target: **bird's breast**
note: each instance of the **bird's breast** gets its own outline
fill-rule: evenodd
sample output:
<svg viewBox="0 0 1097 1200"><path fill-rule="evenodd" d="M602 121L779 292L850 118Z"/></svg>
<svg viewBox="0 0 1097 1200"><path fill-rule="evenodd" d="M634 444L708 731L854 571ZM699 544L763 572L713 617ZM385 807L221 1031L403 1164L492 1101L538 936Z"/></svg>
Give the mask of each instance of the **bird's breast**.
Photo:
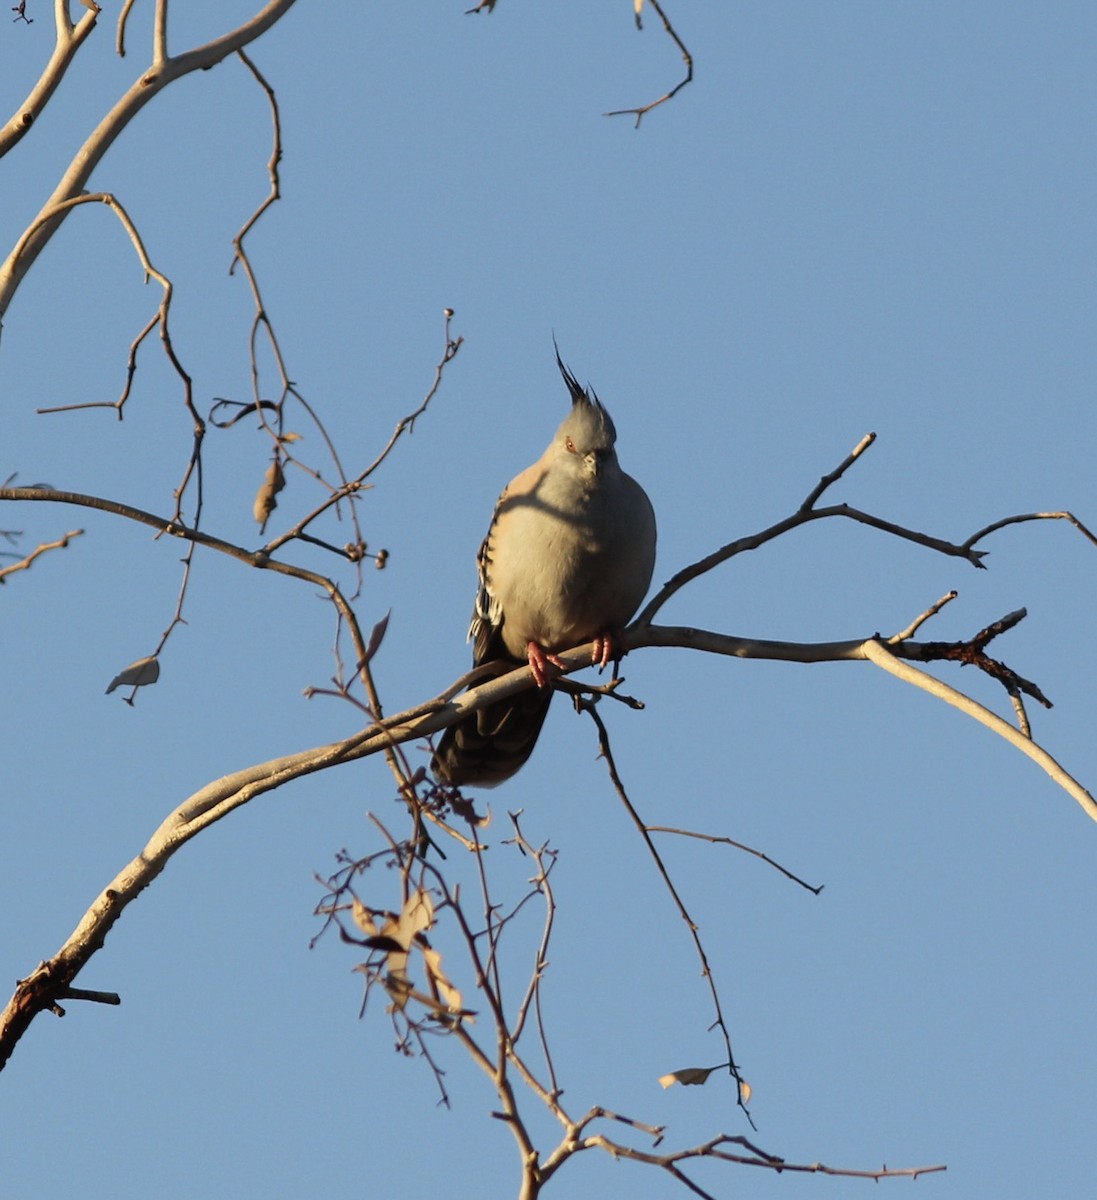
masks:
<svg viewBox="0 0 1097 1200"><path fill-rule="evenodd" d="M551 506L543 496L514 507L506 522L506 544L493 547L490 575L491 591L503 615L503 636L509 652L521 659L530 640L554 652L589 640L608 629L622 628L637 609L650 583L654 543L654 526L625 518L635 512L635 497L617 497L612 489L604 489L580 497L568 508ZM620 481L639 489L626 476ZM646 513L651 511L643 496Z"/></svg>

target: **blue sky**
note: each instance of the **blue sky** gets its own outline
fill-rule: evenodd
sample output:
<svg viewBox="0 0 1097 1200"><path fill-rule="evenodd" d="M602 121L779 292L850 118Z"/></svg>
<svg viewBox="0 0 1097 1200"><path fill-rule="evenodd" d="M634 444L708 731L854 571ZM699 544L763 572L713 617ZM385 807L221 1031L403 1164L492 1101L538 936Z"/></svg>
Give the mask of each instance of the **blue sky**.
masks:
<svg viewBox="0 0 1097 1200"><path fill-rule="evenodd" d="M622 464L648 488L660 522L657 582L715 547L784 518L870 429L879 440L829 497L951 540L1010 514L1069 508L1096 526L1097 12L1090 4L904 2L668 5L696 63L696 81L635 129L603 112L654 98L677 80L681 64L652 12L638 34L629 3L499 1L494 15L464 16L465 3L300 4L252 53L283 105L283 198L248 243L292 378L323 418L351 472L367 464L430 385L448 305L463 344L431 409L379 473L361 508L366 539L392 555L355 602L363 626L393 612L375 672L390 711L433 695L466 670L475 552L501 485L539 455L566 408L551 341L614 414ZM1029 761L967 719L865 664L791 666L645 649L624 664L645 711L607 713L624 781L645 818L750 843L825 889L815 898L732 848L676 840L662 846L706 942L764 1148L792 1160L861 1168L949 1163L917 1187L938 1197L1082 1195L1092 1186L1096 1040L1088 1014L1097 981L1090 913L1097 827ZM394 817L393 779L373 759L263 797L190 843L126 914L79 982L123 995L120 1010L72 1005L63 1021L40 1017L4 1072L0 1109L4 1190L29 1200L112 1197L513 1196L516 1160L489 1088L454 1047L439 1047L453 1109L441 1109L427 1068L397 1056L379 1004L360 1022L355 951L329 938L310 951L319 885L341 847L364 855L378 845L366 813ZM301 694L331 676L332 613L308 588L201 553L157 683L131 708L103 691L117 671L154 648L176 605L180 548L99 513L3 506L0 528L22 530L25 549L81 526L85 535L0 589L5 791L0 952L10 982L56 950L95 896L180 801L226 771L352 733L359 721L349 706ZM557 702L530 766L490 798L500 885L520 890L529 868L504 846L507 810L523 809L526 836L557 848L558 921L545 1004L568 1101L579 1112L596 1103L668 1129L667 1148L748 1131L724 1082L662 1091L660 1074L720 1059L707 995L687 934L607 782L590 728ZM923 633L957 639L1024 605L1029 618L992 649L1056 703L1030 712L1036 737L1091 790L1097 781L1093 725L1095 549L1062 522L1030 523L994 535L985 572L848 522L818 522L727 566L676 596L664 619L763 639L828 640L897 631L951 587L961 594ZM168 512L191 447L177 381L148 344L123 423L104 411L37 416L40 407L116 397L129 343L159 303L110 213L89 206L67 221L6 313L0 351L0 473ZM169 90L141 113L90 181L120 197L174 288L173 335L200 407L248 392L249 295L229 267L232 237L265 193L270 121L262 93L230 60ZM151 5L136 5L124 60L114 57L111 5L33 133L0 163L5 255L102 112L146 65ZM233 542L259 544L250 509L269 451L246 423L205 441L205 527ZM684 1195L668 1178L589 1153L545 1194L602 1198ZM6 117L27 91L53 44L48 5L29 3L34 25L0 23L0 77ZM831 1197L860 1194L870 1183L707 1167L696 1178L719 1195ZM198 0L172 10L173 49L217 35L252 5ZM956 667L941 676L1008 716L1001 689ZM295 478L274 517L288 527L317 497ZM532 958L540 924L514 928L514 978ZM329 571L336 565L304 549L294 560ZM302 417L302 455L323 450ZM529 1106L540 1147L555 1133Z"/></svg>

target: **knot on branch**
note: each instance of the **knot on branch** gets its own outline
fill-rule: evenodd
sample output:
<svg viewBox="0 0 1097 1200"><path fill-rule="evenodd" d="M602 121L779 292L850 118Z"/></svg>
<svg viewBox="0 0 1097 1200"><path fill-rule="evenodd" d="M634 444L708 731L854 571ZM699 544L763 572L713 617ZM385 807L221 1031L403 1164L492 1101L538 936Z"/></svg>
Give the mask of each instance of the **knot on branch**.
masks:
<svg viewBox="0 0 1097 1200"><path fill-rule="evenodd" d="M1021 608L990 624L969 640L958 642L927 642L920 645L918 657L923 661L946 661L957 662L962 666L972 665L1000 683L1011 696L1027 695L1049 709L1053 706L1036 684L1024 678L1004 663L988 655L985 648L994 638L1016 626L1026 617L1028 610Z"/></svg>
<svg viewBox="0 0 1097 1200"><path fill-rule="evenodd" d="M16 1036L24 1030L37 1013L47 1011L62 1018L66 1013L59 1001L72 1000L117 1005L122 1002L117 994L72 987L72 981L80 967L59 957L41 963L30 976L17 981L16 989L9 1006L9 1025Z"/></svg>

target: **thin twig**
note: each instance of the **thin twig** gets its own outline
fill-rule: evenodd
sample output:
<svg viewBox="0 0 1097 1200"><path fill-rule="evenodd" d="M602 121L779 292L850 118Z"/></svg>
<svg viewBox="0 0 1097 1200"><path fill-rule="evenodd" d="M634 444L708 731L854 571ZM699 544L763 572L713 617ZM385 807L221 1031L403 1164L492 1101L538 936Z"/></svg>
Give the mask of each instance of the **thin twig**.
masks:
<svg viewBox="0 0 1097 1200"><path fill-rule="evenodd" d="M810 511L825 491L840 479L862 454L870 448L875 441L877 436L873 431L865 434L861 440L844 460L833 470L822 477L816 486L800 505L800 512Z"/></svg>
<svg viewBox="0 0 1097 1200"><path fill-rule="evenodd" d="M702 840L714 844L722 844L731 846L758 858L772 867L789 879L817 896L824 890L824 885L811 885L761 851L726 836L713 835L671 827L656 825L646 825L645 828L650 832L658 832Z"/></svg>
<svg viewBox="0 0 1097 1200"><path fill-rule="evenodd" d="M57 1000L74 1000L111 1006L121 1006L121 998L117 993L79 988L69 986L58 989Z"/></svg>
<svg viewBox="0 0 1097 1200"><path fill-rule="evenodd" d="M124 0L119 13L116 28L116 52L119 57L125 57L125 28L135 0Z"/></svg>
<svg viewBox="0 0 1097 1200"><path fill-rule="evenodd" d="M621 115L635 116L635 128L639 128L643 118L650 111L674 98L686 86L693 81L693 59L690 52L668 18L659 0L647 0L660 18L666 33L678 48L685 64L685 75L674 87L657 99L642 106L611 111L603 115L610 117Z"/></svg>
<svg viewBox="0 0 1097 1200"><path fill-rule="evenodd" d="M68 4L55 3L55 45L49 61L27 96L17 107L9 120L0 129L0 158L12 149L29 131L41 115L60 84L80 48L96 26L100 10L97 4L85 1L86 10L79 21L73 24L68 12ZM21 2L14 11L25 18ZM32 19L26 19L28 25Z"/></svg>
<svg viewBox="0 0 1097 1200"><path fill-rule="evenodd" d="M66 548L71 540L83 534L84 529L77 529L67 533L55 541L41 544L22 560L6 567L0 568L0 585L6 582L6 577L19 571L26 570L42 555L52 550Z"/></svg>
<svg viewBox="0 0 1097 1200"><path fill-rule="evenodd" d="M699 927L690 914L679 894L644 822L632 803L617 770L606 727L593 704L587 703L582 706L594 723L598 733L600 753L605 760L614 789L644 841L669 893L689 931L702 967L702 973L707 981L715 1013L714 1026L719 1028L726 1047L728 1067L737 1085L737 1102L753 1128L754 1124L747 1106L743 1080L735 1060L728 1028L724 1018L719 995L708 959L698 931Z"/></svg>
<svg viewBox="0 0 1097 1200"><path fill-rule="evenodd" d="M127 382L118 401L87 401L70 404L36 408L38 414L53 414L95 408L113 408L121 420L123 407L129 395L136 366L136 355L139 347L152 330L165 324L170 307L172 292L172 282L153 265L140 234L126 209L112 193L84 193L61 203L53 210L39 216L23 235L23 240L28 240L41 225L54 217L84 204L103 204L114 213L130 240L142 269L146 283L152 278L162 287L161 305L131 344L128 359Z"/></svg>
<svg viewBox="0 0 1097 1200"><path fill-rule="evenodd" d="M511 1031L511 1040L516 1045L521 1037L532 1004L534 1009L539 1041L549 1076L552 1096L558 1097L561 1092L550 1048L541 1001L541 985L548 966L549 947L554 926L556 906L549 876L556 862L556 855L544 846L534 848L526 839L519 825L520 813L510 812L509 815L515 831L514 844L536 863L537 872L529 881L545 899L545 919L526 993L519 1005Z"/></svg>
<svg viewBox="0 0 1097 1200"><path fill-rule="evenodd" d="M956 590L951 590L935 602L927 609L912 621L906 628L887 639L887 645L894 645L910 639L914 634L926 621L939 613L947 604L956 599L958 594Z"/></svg>
<svg viewBox="0 0 1097 1200"><path fill-rule="evenodd" d="M1096 546L1097 536L1071 513L1064 511L1042 512L1017 515L990 524L960 543L951 542L883 519L844 504L820 508L813 507L826 488L842 477L845 472L873 443L875 435L867 434L836 469L824 476L795 513L759 532L738 538L676 573L655 595L636 618L634 624L640 626L648 624L671 597L687 584L739 554L756 549L813 520L836 518L849 519L950 557L962 558L977 568L984 569L987 551L975 549L975 545L991 533L1010 525L1035 520L1066 520Z"/></svg>
<svg viewBox="0 0 1097 1200"><path fill-rule="evenodd" d="M213 67L241 47L248 45L279 21L294 4L296 0L269 0L260 11L225 34L203 45L171 57L161 68L144 70L80 147L32 225L34 235L22 237L4 262L0 264L0 323L6 313L22 281L72 209L64 203L78 197L84 190L90 177L104 156L138 112L165 88L186 75Z"/></svg>
<svg viewBox="0 0 1097 1200"><path fill-rule="evenodd" d="M1097 547L1097 535L1093 532L1069 511L1048 511L1016 515L993 522L970 537L962 546L966 549L970 548L989 534L1010 525L1036 520L1065 520L1076 528L1093 544Z"/></svg>

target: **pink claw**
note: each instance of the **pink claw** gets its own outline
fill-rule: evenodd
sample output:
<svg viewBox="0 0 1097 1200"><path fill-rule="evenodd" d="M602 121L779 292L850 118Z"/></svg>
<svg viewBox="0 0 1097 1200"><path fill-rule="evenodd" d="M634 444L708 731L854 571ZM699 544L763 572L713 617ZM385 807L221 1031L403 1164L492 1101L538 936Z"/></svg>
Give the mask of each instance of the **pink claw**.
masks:
<svg viewBox="0 0 1097 1200"><path fill-rule="evenodd" d="M592 664L604 669L610 662L618 660L621 656L617 635L607 632L594 637L592 647Z"/></svg>
<svg viewBox="0 0 1097 1200"><path fill-rule="evenodd" d="M549 668L550 664L562 670L565 669L565 664L559 656L546 651L537 643L531 640L527 646L527 652L528 662L538 688L545 688L550 673Z"/></svg>

